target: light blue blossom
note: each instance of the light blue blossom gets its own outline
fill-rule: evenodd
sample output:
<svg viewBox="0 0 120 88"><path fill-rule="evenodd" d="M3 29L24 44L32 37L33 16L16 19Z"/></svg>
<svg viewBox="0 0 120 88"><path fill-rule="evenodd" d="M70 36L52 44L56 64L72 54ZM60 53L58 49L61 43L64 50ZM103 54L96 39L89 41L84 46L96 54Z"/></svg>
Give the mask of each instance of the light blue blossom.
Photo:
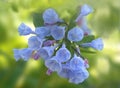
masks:
<svg viewBox="0 0 120 88"><path fill-rule="evenodd" d="M102 39L100 38L98 38L94 40L91 42L91 47L98 50L102 50L104 46L103 43Z"/></svg>
<svg viewBox="0 0 120 88"><path fill-rule="evenodd" d="M81 10L80 15L85 16L93 12L93 8L90 6L86 4L84 4L81 8Z"/></svg>
<svg viewBox="0 0 120 88"><path fill-rule="evenodd" d="M42 38L46 38L45 37L50 35L50 31L49 28L45 27L37 27L35 30L35 32L39 38L44 39Z"/></svg>
<svg viewBox="0 0 120 88"><path fill-rule="evenodd" d="M73 70L78 70L82 68L85 68L84 60L82 58L75 55L74 56L70 61L70 68Z"/></svg>
<svg viewBox="0 0 120 88"><path fill-rule="evenodd" d="M45 61L45 66L52 71L55 71L60 72L62 70L62 66L60 62L58 61L57 56L56 58L55 56Z"/></svg>
<svg viewBox="0 0 120 88"><path fill-rule="evenodd" d="M81 28L77 27L75 27L70 30L68 32L67 38L71 41L78 42L76 41L81 41L83 39L84 35L84 34Z"/></svg>
<svg viewBox="0 0 120 88"><path fill-rule="evenodd" d="M62 64L62 70L59 72L58 73L59 76L64 78L68 78L72 76L73 74L73 73L70 67L70 63L68 62L64 64Z"/></svg>
<svg viewBox="0 0 120 88"><path fill-rule="evenodd" d="M84 4L81 8L80 14L78 16L75 21L76 21L79 26L80 26L84 17L85 16L86 16L91 13L93 12L93 8L90 6L86 4Z"/></svg>
<svg viewBox="0 0 120 88"><path fill-rule="evenodd" d="M28 41L28 47L33 49L36 50L40 49L42 45L42 40L36 36L33 36L29 38Z"/></svg>
<svg viewBox="0 0 120 88"><path fill-rule="evenodd" d="M22 49L14 49L14 56L17 62L19 59L23 59L25 61L29 60L29 58L31 58L33 50L29 48L26 48Z"/></svg>
<svg viewBox="0 0 120 88"><path fill-rule="evenodd" d="M59 21L60 20L58 16L58 15L54 9L50 8L46 10L45 10L43 14L43 17L44 23L51 24L53 24Z"/></svg>
<svg viewBox="0 0 120 88"><path fill-rule="evenodd" d="M18 28L18 31L20 35L28 35L32 33L34 33L31 28L26 25L23 23L21 23Z"/></svg>
<svg viewBox="0 0 120 88"><path fill-rule="evenodd" d="M81 83L90 76L89 75L88 71L84 68L79 69L81 70L73 71L73 75L69 78L69 82L77 84Z"/></svg>
<svg viewBox="0 0 120 88"><path fill-rule="evenodd" d="M81 26L80 26L84 33L84 35L90 35L91 34L91 30L88 28L86 18L84 16L81 23Z"/></svg>
<svg viewBox="0 0 120 88"><path fill-rule="evenodd" d="M56 52L56 57L59 57L57 59L61 62L65 62L69 60L71 56L71 54L69 50L65 47L65 44L63 44L61 48Z"/></svg>
<svg viewBox="0 0 120 88"><path fill-rule="evenodd" d="M65 27L59 26L54 26L52 30L51 28L51 33L52 37L56 40L60 40L64 38L65 34Z"/></svg>
<svg viewBox="0 0 120 88"><path fill-rule="evenodd" d="M101 38L96 38L98 39L93 40L89 43L84 43L80 45L83 47L91 47L97 50L102 50L104 46L103 42Z"/></svg>
<svg viewBox="0 0 120 88"><path fill-rule="evenodd" d="M21 60L20 50L21 49L13 49L14 55L14 56L17 62L20 58Z"/></svg>
<svg viewBox="0 0 120 88"><path fill-rule="evenodd" d="M40 48L39 52L38 50L40 57L41 57L45 60L49 59L49 57L50 59L52 55L53 55L55 47L53 46L48 46Z"/></svg>
<svg viewBox="0 0 120 88"><path fill-rule="evenodd" d="M25 49L21 49L20 52L21 58L25 61L27 61L31 58L33 50L29 48L23 48Z"/></svg>

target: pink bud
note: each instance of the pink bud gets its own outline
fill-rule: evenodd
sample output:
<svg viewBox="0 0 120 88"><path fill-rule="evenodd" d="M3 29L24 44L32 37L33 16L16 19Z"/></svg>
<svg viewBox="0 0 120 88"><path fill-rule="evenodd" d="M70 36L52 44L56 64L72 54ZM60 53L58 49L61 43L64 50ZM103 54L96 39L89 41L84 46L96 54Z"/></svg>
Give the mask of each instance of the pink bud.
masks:
<svg viewBox="0 0 120 88"><path fill-rule="evenodd" d="M88 68L89 68L88 60L86 59L85 58L84 63L85 67Z"/></svg>
<svg viewBox="0 0 120 88"><path fill-rule="evenodd" d="M50 76L52 73L52 72L49 68L46 73L46 74Z"/></svg>
<svg viewBox="0 0 120 88"><path fill-rule="evenodd" d="M40 56L37 52L33 54L32 57L33 58L35 59L33 60L37 60L41 57Z"/></svg>
<svg viewBox="0 0 120 88"><path fill-rule="evenodd" d="M52 45L57 41L53 40L48 40L44 42L43 45L46 46L51 46Z"/></svg>

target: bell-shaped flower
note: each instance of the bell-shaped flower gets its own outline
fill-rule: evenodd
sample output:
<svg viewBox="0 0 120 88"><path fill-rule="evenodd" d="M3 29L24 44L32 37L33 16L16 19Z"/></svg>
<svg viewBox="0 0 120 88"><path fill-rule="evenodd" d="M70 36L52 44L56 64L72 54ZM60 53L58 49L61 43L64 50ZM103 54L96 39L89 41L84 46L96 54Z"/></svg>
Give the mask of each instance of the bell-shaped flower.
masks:
<svg viewBox="0 0 120 88"><path fill-rule="evenodd" d="M91 47L97 50L102 50L104 46L103 42L101 38L96 38L98 39L93 40L89 43L84 43L80 45L83 47Z"/></svg>
<svg viewBox="0 0 120 88"><path fill-rule="evenodd" d="M84 33L84 35L90 35L91 34L91 30L88 28L86 19L87 18L83 17L80 27L83 31ZM79 25L78 24L78 26L79 26Z"/></svg>
<svg viewBox="0 0 120 88"><path fill-rule="evenodd" d="M98 38L94 40L91 42L91 47L97 50L102 50L104 46L103 43L102 39L100 38Z"/></svg>
<svg viewBox="0 0 120 88"><path fill-rule="evenodd" d="M44 39L42 38L46 38L45 37L50 35L50 31L49 28L45 27L37 27L35 30L35 32L39 38Z"/></svg>
<svg viewBox="0 0 120 88"><path fill-rule="evenodd" d="M72 76L73 75L72 71L70 67L70 63L68 62L64 64L62 64L62 70L59 72L58 73L59 76L64 78L68 78Z"/></svg>
<svg viewBox="0 0 120 88"><path fill-rule="evenodd" d="M21 49L13 49L14 54L14 58L16 59L17 62L20 58L21 60L20 50Z"/></svg>
<svg viewBox="0 0 120 88"><path fill-rule="evenodd" d="M33 36L29 38L28 41L28 47L31 48L35 50L40 49L42 45L42 41L39 37L35 36Z"/></svg>
<svg viewBox="0 0 120 88"><path fill-rule="evenodd" d="M21 49L20 52L21 57L24 61L28 61L31 57L32 55L33 49L27 48L23 48L25 49Z"/></svg>
<svg viewBox="0 0 120 88"><path fill-rule="evenodd" d="M78 42L76 41L81 41L83 39L84 35L84 33L82 29L78 27L75 27L70 30L68 32L67 38L71 41Z"/></svg>
<svg viewBox="0 0 120 88"><path fill-rule="evenodd" d="M28 35L32 33L34 33L31 28L26 25L23 23L21 23L18 28L18 31L20 35Z"/></svg>
<svg viewBox="0 0 120 88"><path fill-rule="evenodd" d="M29 60L29 58L31 58L33 50L29 48L26 48L22 49L14 49L14 56L17 62L19 59L23 59L25 61Z"/></svg>
<svg viewBox="0 0 120 88"><path fill-rule="evenodd" d="M45 10L43 14L43 17L44 23L51 24L55 24L53 23L59 22L60 19L59 19L58 15L54 9L50 8L46 10Z"/></svg>
<svg viewBox="0 0 120 88"><path fill-rule="evenodd" d="M84 60L82 58L75 55L74 56L70 61L70 66L72 70L78 70L82 68L85 68Z"/></svg>
<svg viewBox="0 0 120 88"><path fill-rule="evenodd" d="M75 73L69 78L69 82L77 84L81 83L86 79L89 77L89 73L88 72L85 68L81 68L80 70L72 72Z"/></svg>
<svg viewBox="0 0 120 88"><path fill-rule="evenodd" d="M81 8L81 10L80 15L85 16L93 12L93 8L90 6L86 4L84 4Z"/></svg>
<svg viewBox="0 0 120 88"><path fill-rule="evenodd" d="M69 60L71 56L71 54L69 50L65 47L65 44L63 44L61 48L56 52L56 57L59 57L57 59L61 62L65 62Z"/></svg>
<svg viewBox="0 0 120 88"><path fill-rule="evenodd" d="M59 26L54 26L52 30L51 28L51 33L52 37L56 40L60 40L64 38L65 34L65 27Z"/></svg>
<svg viewBox="0 0 120 88"><path fill-rule="evenodd" d="M41 57L46 60L50 58L54 53L54 51L55 47L53 46L45 46L47 47L43 47L38 51L40 56Z"/></svg>
<svg viewBox="0 0 120 88"><path fill-rule="evenodd" d="M62 70L62 66L60 62L58 61L57 57L53 56L55 57L50 58L47 60L45 60L45 66L52 71L55 71L60 72Z"/></svg>

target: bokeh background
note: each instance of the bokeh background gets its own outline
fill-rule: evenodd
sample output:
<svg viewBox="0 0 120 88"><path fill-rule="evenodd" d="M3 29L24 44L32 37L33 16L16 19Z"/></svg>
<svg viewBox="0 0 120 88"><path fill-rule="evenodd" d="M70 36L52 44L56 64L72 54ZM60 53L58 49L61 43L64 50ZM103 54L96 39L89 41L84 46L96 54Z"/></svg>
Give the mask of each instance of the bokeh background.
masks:
<svg viewBox="0 0 120 88"><path fill-rule="evenodd" d="M0 88L120 88L120 0L0 0ZM22 60L16 62L13 56L13 48L22 48L27 47L27 40L29 36L23 37L18 35L17 29L20 23L23 22L28 25L32 28L34 29L35 28L33 22L36 18L40 24L42 20L39 20L41 16L43 11L47 8L51 7L55 9L59 14L59 16L63 19L67 21L69 21L74 13L78 12L78 8L85 3L91 5L95 10L94 12L87 17L88 23L88 25L93 32L96 36L100 36L103 38L104 44L104 50L93 54L89 53L83 52L83 55L88 59L90 67L88 70L89 70L90 74L89 78L83 83L78 85L73 84L68 82L67 79L61 78L55 73L54 73L50 76L46 76L46 70L47 70L44 65L44 63L41 59L36 61L32 59L26 62Z"/></svg>

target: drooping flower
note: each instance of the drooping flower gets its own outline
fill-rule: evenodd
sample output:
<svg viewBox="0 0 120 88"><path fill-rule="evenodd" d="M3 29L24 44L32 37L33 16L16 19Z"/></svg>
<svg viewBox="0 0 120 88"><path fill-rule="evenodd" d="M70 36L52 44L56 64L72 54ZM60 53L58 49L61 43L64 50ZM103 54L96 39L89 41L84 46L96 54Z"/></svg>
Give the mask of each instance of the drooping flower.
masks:
<svg viewBox="0 0 120 88"><path fill-rule="evenodd" d="M85 4L81 7L81 12L79 13L83 16L85 16L93 12L93 8L90 6L86 4Z"/></svg>
<svg viewBox="0 0 120 88"><path fill-rule="evenodd" d="M50 8L46 10L45 10L43 14L43 18L45 25L46 23L49 24L53 24L60 21L59 17L58 16L58 15L54 9Z"/></svg>
<svg viewBox="0 0 120 88"><path fill-rule="evenodd" d="M50 35L50 31L49 28L45 27L37 27L35 30L35 32L40 39L46 38L45 37Z"/></svg>
<svg viewBox="0 0 120 88"><path fill-rule="evenodd" d="M102 50L104 46L103 42L101 38L96 38L98 39L93 40L89 43L84 43L80 45L83 47L91 47L97 50Z"/></svg>
<svg viewBox="0 0 120 88"><path fill-rule="evenodd" d="M62 70L62 66L60 62L59 62L57 58L59 57L55 57L55 56L45 61L45 66L52 71L55 71L60 72Z"/></svg>
<svg viewBox="0 0 120 88"><path fill-rule="evenodd" d="M62 64L62 70L59 72L58 73L59 76L64 78L68 78L72 76L72 74L73 76L72 71L70 67L70 63L68 62L64 64Z"/></svg>
<svg viewBox="0 0 120 88"><path fill-rule="evenodd" d="M68 32L67 38L71 41L78 42L76 41L81 41L83 39L84 35L83 30L82 29L78 27L75 27L70 30Z"/></svg>
<svg viewBox="0 0 120 88"><path fill-rule="evenodd" d="M59 26L54 26L52 30L51 28L51 33L52 37L56 40L60 40L64 38L65 34L65 27Z"/></svg>
<svg viewBox="0 0 120 88"><path fill-rule="evenodd" d="M91 30L88 28L86 18L84 16L81 20L81 21L80 25L78 22L78 26L83 30L85 36L86 35L90 35L91 34Z"/></svg>
<svg viewBox="0 0 120 88"><path fill-rule="evenodd" d="M42 41L43 42L40 38L36 36L33 36L29 38L28 41L28 47L33 49L36 50L40 49L42 45Z"/></svg>
<svg viewBox="0 0 120 88"><path fill-rule="evenodd" d="M13 49L14 54L14 58L16 59L17 62L21 57L20 52L20 49Z"/></svg>
<svg viewBox="0 0 120 88"><path fill-rule="evenodd" d="M27 61L31 58L33 50L29 48L26 48L22 49L14 49L14 56L17 62L20 58L23 59L25 61Z"/></svg>
<svg viewBox="0 0 120 88"><path fill-rule="evenodd" d="M45 46L47 47L43 47L38 50L40 51L38 51L40 56L45 60L49 59L49 57L50 59L52 55L53 55L55 47L53 46Z"/></svg>
<svg viewBox="0 0 120 88"><path fill-rule="evenodd" d="M79 69L81 70L73 71L73 75L69 78L69 82L77 84L81 83L90 76L89 75L88 71L84 68Z"/></svg>
<svg viewBox="0 0 120 88"><path fill-rule="evenodd" d="M61 48L56 52L56 57L59 57L57 59L61 62L65 62L69 60L71 56L71 54L69 50L65 47L65 44L63 44Z"/></svg>
<svg viewBox="0 0 120 88"><path fill-rule="evenodd" d="M78 55L73 55L75 56L70 60L70 66L72 70L78 70L82 68L85 68L84 61L81 57L76 56Z"/></svg>
<svg viewBox="0 0 120 88"><path fill-rule="evenodd" d="M31 28L26 25L23 23L21 23L18 28L18 31L20 35L28 35L32 33L34 33Z"/></svg>

